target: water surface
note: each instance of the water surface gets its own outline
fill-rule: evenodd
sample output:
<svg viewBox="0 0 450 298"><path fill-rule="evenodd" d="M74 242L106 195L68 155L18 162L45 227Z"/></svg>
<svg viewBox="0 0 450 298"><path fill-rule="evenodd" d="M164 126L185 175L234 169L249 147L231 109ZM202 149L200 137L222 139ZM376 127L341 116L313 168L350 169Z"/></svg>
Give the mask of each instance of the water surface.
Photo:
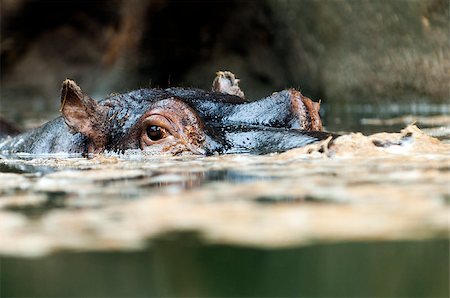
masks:
<svg viewBox="0 0 450 298"><path fill-rule="evenodd" d="M394 297L449 297L449 236L448 216L450 209L449 173L450 169L449 120L443 111L414 117L422 129L407 127L411 116L390 114L383 118L374 117L362 108L361 114L334 125L344 132L358 127L367 134L379 131L396 131L367 137L360 134L351 134L337 140L333 148L329 150L326 143L269 155L181 156L142 156L133 154L97 156L91 159L62 156L36 156L20 155L0 157L0 293L2 297L68 297L217 296ZM435 134L441 141L426 134Z"/></svg>

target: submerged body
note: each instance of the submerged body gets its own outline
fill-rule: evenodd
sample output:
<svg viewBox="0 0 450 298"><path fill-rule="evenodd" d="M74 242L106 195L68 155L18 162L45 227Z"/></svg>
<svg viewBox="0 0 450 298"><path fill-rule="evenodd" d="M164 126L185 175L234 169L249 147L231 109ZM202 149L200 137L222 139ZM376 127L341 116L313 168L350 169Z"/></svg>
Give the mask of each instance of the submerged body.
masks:
<svg viewBox="0 0 450 298"><path fill-rule="evenodd" d="M140 149L153 152L168 152L174 154L189 152L196 154L215 154L248 152L253 153L263 153L283 151L316 142L332 136L332 134L320 131L322 127L319 114L319 104L305 97L298 91L291 89L275 93L268 97L255 101L246 100L237 84L238 80L231 81L220 72L214 82L214 90L210 91L190 88L142 89L119 95L112 96L98 102L85 95L77 85L71 80L64 81L61 93L61 108L62 116L45 124L38 128L14 137L0 140L0 152L7 153L23 152L37 154L60 153L99 153L106 150L121 152L130 149Z"/></svg>

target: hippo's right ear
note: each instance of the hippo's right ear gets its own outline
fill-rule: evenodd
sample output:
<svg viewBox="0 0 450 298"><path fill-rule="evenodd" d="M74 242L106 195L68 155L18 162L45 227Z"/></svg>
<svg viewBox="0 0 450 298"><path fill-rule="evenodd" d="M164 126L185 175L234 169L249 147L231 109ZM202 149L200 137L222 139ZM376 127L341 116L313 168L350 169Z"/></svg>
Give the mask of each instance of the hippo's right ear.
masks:
<svg viewBox="0 0 450 298"><path fill-rule="evenodd" d="M90 139L95 151L100 151L106 146L107 138L107 125L106 121L108 108L100 105L94 100L82 92L81 88L72 80L67 79L62 83L61 98L61 112L66 123L72 131L81 133Z"/></svg>

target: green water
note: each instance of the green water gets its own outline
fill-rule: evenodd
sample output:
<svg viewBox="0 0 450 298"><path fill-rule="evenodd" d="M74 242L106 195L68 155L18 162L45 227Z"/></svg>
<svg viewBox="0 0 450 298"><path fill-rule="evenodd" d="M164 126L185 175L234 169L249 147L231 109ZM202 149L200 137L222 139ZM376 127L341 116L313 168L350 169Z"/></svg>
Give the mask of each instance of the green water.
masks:
<svg viewBox="0 0 450 298"><path fill-rule="evenodd" d="M1 259L1 297L143 297L154 296L177 297L375 297L449 297L449 244L447 240L358 243L357 242L315 245L295 248L270 250L221 245L206 245L191 233L163 237L152 242L147 250L132 252L64 252L36 259L8 257Z"/></svg>

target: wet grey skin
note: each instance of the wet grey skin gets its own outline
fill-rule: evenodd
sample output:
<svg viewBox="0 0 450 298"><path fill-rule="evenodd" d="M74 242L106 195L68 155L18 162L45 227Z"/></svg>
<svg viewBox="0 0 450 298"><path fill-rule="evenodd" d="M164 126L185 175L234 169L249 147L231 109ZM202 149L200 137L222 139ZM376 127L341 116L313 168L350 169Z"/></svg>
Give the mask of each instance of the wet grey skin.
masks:
<svg viewBox="0 0 450 298"><path fill-rule="evenodd" d="M123 152L128 149L138 149L142 147L139 140L140 133L135 131L142 129L139 124L146 113L159 103L169 100L181 101L192 109L200 121L204 136L198 150L190 150L195 154L253 153L258 154L283 151L317 142L337 135L328 132L300 130L304 124L292 107L292 90L282 91L257 101L248 101L238 96L211 91L189 88L170 88L166 89L142 89L119 95L111 96L96 103L105 113L100 129L103 137L101 151ZM90 147L96 137L88 133L74 131L74 127L69 127L70 122L64 115L46 123L40 127L13 137L8 137L0 140L0 154L12 154L21 152L35 154L50 154L55 153L84 154L91 153ZM177 154L182 152L173 151Z"/></svg>

